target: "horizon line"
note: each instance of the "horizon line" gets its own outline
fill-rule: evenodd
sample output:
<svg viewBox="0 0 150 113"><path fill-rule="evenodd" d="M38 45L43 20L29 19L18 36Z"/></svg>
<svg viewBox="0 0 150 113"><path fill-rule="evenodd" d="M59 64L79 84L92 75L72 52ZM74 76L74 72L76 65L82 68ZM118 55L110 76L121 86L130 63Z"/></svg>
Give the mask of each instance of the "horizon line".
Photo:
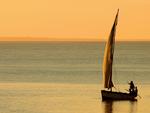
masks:
<svg viewBox="0 0 150 113"><path fill-rule="evenodd" d="M104 40L91 40L93 41L89 40L0 40L0 42L92 42L90 43L99 42L107 42ZM116 40L116 42L150 42L150 40Z"/></svg>
<svg viewBox="0 0 150 113"><path fill-rule="evenodd" d="M104 37L102 38L93 37L93 39L88 37L87 38L85 37L75 37L77 38L73 37L69 37L73 39L70 39L66 37L45 37L47 36L43 37L45 36L41 37L37 37L25 36L15 36L17 37L13 36L0 36L0 40L1 42L4 41L13 41L11 42L16 41L36 41L34 42L38 41L42 41L57 42L103 42L107 41L107 38ZM116 42L134 42L132 41L137 42L141 42L150 41L150 39L145 39L141 38L133 39L132 38L128 39L122 38L124 39L116 39Z"/></svg>

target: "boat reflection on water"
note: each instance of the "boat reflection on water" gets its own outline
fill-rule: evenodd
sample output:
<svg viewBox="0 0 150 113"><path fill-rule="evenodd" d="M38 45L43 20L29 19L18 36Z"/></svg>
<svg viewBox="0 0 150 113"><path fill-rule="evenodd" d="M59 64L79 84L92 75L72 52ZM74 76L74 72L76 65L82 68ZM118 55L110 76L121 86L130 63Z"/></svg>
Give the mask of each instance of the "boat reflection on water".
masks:
<svg viewBox="0 0 150 113"><path fill-rule="evenodd" d="M137 101L103 101L102 103L103 113L114 113L118 112L129 113L137 113Z"/></svg>
<svg viewBox="0 0 150 113"><path fill-rule="evenodd" d="M137 111L137 101L129 101L130 105L130 112L128 113L136 113Z"/></svg>
<svg viewBox="0 0 150 113"><path fill-rule="evenodd" d="M102 104L104 109L104 113L113 113L113 101L103 101Z"/></svg>

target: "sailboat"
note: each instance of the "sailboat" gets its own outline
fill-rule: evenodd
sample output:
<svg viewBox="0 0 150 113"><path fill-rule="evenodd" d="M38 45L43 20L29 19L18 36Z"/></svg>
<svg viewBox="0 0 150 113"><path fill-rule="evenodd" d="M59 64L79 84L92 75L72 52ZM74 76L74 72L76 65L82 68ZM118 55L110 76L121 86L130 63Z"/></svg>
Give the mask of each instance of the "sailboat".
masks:
<svg viewBox="0 0 150 113"><path fill-rule="evenodd" d="M118 9L113 25L107 42L106 43L105 51L104 55L103 64L103 70L102 68L103 74L104 89L105 88L104 90L101 90L102 100L135 100L137 96L137 91L138 93L137 87L134 86L133 81L131 81L130 86L130 90L129 88L128 92L113 91L112 89L114 86L114 84L112 78L113 73L112 75L113 70L112 72L113 64L113 58L114 54L115 40L116 28L118 20L119 9Z"/></svg>

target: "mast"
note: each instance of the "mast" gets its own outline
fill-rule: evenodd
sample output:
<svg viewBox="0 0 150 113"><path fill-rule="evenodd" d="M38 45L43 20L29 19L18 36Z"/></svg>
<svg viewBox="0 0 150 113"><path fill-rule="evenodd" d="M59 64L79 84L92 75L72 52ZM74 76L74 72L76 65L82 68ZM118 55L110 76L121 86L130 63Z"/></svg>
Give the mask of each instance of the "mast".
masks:
<svg viewBox="0 0 150 113"><path fill-rule="evenodd" d="M114 23L111 30L107 43L106 43L104 56L103 65L103 74L104 88L112 89L112 88L114 85L112 79L112 72L113 58L114 52L115 40L116 28L118 19L119 9L118 9L114 22Z"/></svg>

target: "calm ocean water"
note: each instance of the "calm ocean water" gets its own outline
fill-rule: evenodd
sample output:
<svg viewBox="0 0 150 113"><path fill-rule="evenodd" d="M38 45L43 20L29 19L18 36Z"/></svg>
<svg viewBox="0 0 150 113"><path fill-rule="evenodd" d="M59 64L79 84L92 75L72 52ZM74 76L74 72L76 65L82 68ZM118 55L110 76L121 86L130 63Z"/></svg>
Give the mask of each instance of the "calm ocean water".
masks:
<svg viewBox="0 0 150 113"><path fill-rule="evenodd" d="M150 101L150 90L149 92L150 84L150 42L116 42L113 75L113 79L116 86L119 90L124 91L129 87L127 83L131 80L133 80L139 88L139 91L141 98L139 97L137 102L124 101L108 102L101 102L100 90L102 89L102 72L101 72L104 48L105 43L99 42L95 42L91 43L87 42L29 42L0 42L0 113L149 113L150 111L149 107Z"/></svg>

